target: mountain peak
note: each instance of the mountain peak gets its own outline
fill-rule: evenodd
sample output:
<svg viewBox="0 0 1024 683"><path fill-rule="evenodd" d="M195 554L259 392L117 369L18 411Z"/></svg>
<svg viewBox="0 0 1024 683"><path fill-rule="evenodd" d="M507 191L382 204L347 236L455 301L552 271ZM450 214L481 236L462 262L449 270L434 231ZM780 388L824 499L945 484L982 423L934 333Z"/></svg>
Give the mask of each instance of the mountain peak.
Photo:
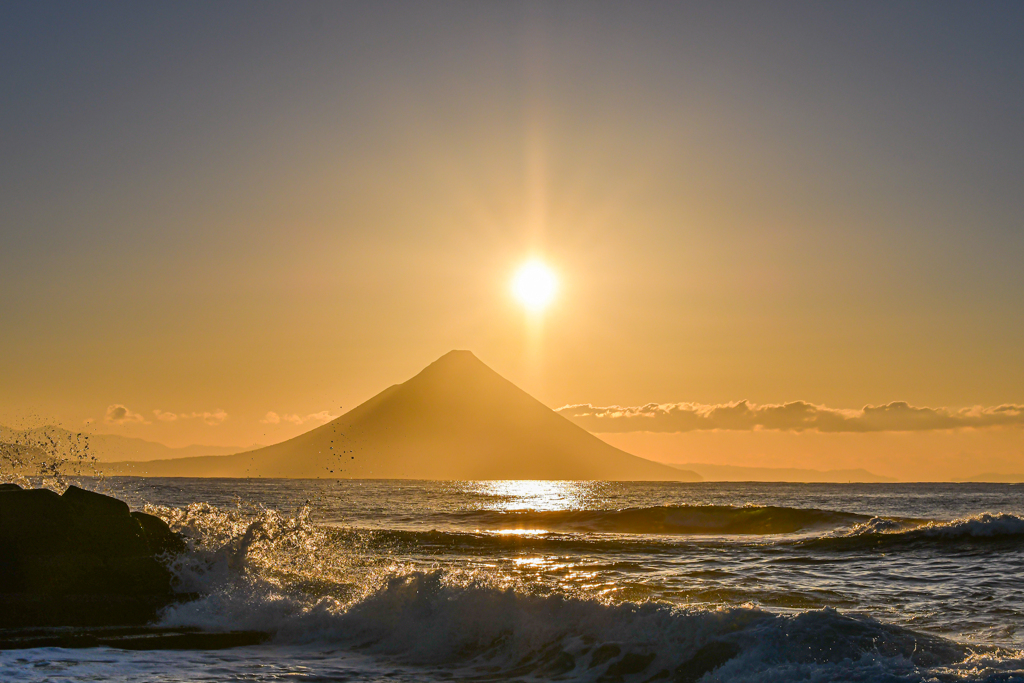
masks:
<svg viewBox="0 0 1024 683"><path fill-rule="evenodd" d="M147 473L174 472L176 476L229 476L399 478L424 479L549 479L700 480L697 475L643 459L614 448L551 410L494 371L468 350L453 350L440 357L411 379L386 390L331 422L284 442L253 451L220 458L194 459L192 463L166 461L167 465L149 464Z"/></svg>
<svg viewBox="0 0 1024 683"><path fill-rule="evenodd" d="M424 370L434 367L443 367L458 366L477 365L486 367L470 350L451 350L440 357L427 366Z"/></svg>
<svg viewBox="0 0 1024 683"><path fill-rule="evenodd" d="M419 381L462 382L471 382L478 381L487 376L498 376L493 370L468 350L452 350L432 362L407 382L415 384Z"/></svg>

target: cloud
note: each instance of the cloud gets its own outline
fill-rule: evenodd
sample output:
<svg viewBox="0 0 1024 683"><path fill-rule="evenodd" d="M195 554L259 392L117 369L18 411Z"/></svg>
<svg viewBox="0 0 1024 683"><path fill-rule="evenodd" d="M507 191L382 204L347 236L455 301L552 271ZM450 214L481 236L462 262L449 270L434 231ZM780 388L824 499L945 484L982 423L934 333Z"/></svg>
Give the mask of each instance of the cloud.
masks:
<svg viewBox="0 0 1024 683"><path fill-rule="evenodd" d="M1007 404L993 407L945 408L916 407L904 402L894 402L877 406L866 406L858 410L830 408L801 401L779 404L758 405L745 401L713 405L689 403L655 404L633 407L610 406L600 407L587 404L567 405L556 411L591 432L682 432L702 430L758 430L843 432L920 431L1007 426L1024 426L1024 405Z"/></svg>
<svg viewBox="0 0 1024 683"><path fill-rule="evenodd" d="M218 409L212 412L191 413L189 417L192 418L198 418L210 426L216 426L224 422L228 418L228 414L222 409Z"/></svg>
<svg viewBox="0 0 1024 683"><path fill-rule="evenodd" d="M132 412L125 406L121 404L114 404L107 407L104 420L108 423L120 425L128 423L134 423L151 424L141 414Z"/></svg>
<svg viewBox="0 0 1024 683"><path fill-rule="evenodd" d="M199 419L210 426L216 426L228 419L228 414L222 409L218 409L212 412L208 411L203 412L181 413L166 412L156 408L153 413L158 420L166 422L173 422L178 420Z"/></svg>
<svg viewBox="0 0 1024 683"><path fill-rule="evenodd" d="M329 411L325 410L319 412L301 416L297 414L279 414L270 410L259 422L266 424L279 424L283 421L297 425L301 425L311 421L323 423L335 418Z"/></svg>

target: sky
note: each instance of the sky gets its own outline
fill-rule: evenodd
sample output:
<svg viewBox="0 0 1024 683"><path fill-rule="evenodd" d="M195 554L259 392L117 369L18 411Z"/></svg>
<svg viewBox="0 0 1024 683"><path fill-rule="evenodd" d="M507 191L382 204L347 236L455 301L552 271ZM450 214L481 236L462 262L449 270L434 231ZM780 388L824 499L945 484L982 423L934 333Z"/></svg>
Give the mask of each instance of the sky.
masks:
<svg viewBox="0 0 1024 683"><path fill-rule="evenodd" d="M1024 5L1009 2L687 3L114 3L34 2L0 6L0 321L0 424L52 423L144 437L174 446L271 444L323 423L455 348L466 349L552 408L663 406L809 405L825 416L902 403L944 415L1013 413L1024 401L1024 126ZM936 423L926 429L897 420L869 433L753 423L686 430L601 426L607 439L638 454L665 460L828 468L840 457L907 475L951 476L962 467L1024 472L1024 427L1012 420L993 425ZM539 321L527 315L509 292L515 268L532 257L545 261L559 277L558 295Z"/></svg>

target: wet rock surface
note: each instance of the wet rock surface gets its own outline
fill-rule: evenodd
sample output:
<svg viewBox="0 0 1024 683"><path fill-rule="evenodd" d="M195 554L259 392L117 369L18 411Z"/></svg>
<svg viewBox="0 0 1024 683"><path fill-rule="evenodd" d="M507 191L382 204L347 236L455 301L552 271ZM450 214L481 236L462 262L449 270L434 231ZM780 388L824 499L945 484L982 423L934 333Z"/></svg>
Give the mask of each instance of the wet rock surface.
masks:
<svg viewBox="0 0 1024 683"><path fill-rule="evenodd" d="M192 629L171 629L151 627L99 627L86 630L78 628L16 629L0 630L0 650L20 649L43 647L79 648L108 647L127 650L209 650L254 645L264 642L269 638L267 634L255 631L241 631L208 633Z"/></svg>
<svg viewBox="0 0 1024 683"><path fill-rule="evenodd" d="M132 513L122 500L71 486L62 496L48 489L23 489L11 484L0 487L0 628L59 626L133 625L149 623L161 608L174 601L170 572L160 560L184 550L186 545L159 518L139 512Z"/></svg>

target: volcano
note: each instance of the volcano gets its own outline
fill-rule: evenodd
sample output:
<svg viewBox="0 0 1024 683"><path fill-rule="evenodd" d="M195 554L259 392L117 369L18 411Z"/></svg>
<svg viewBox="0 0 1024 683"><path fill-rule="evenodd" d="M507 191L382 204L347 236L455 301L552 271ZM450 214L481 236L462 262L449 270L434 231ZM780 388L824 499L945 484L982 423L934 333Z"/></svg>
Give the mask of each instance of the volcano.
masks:
<svg viewBox="0 0 1024 683"><path fill-rule="evenodd" d="M699 475L633 456L606 443L567 420L499 375L468 351L450 351L403 384L394 385L331 422L282 443L234 455L196 457L118 464L105 469L108 473L160 476L318 478L671 480L699 481Z"/></svg>

